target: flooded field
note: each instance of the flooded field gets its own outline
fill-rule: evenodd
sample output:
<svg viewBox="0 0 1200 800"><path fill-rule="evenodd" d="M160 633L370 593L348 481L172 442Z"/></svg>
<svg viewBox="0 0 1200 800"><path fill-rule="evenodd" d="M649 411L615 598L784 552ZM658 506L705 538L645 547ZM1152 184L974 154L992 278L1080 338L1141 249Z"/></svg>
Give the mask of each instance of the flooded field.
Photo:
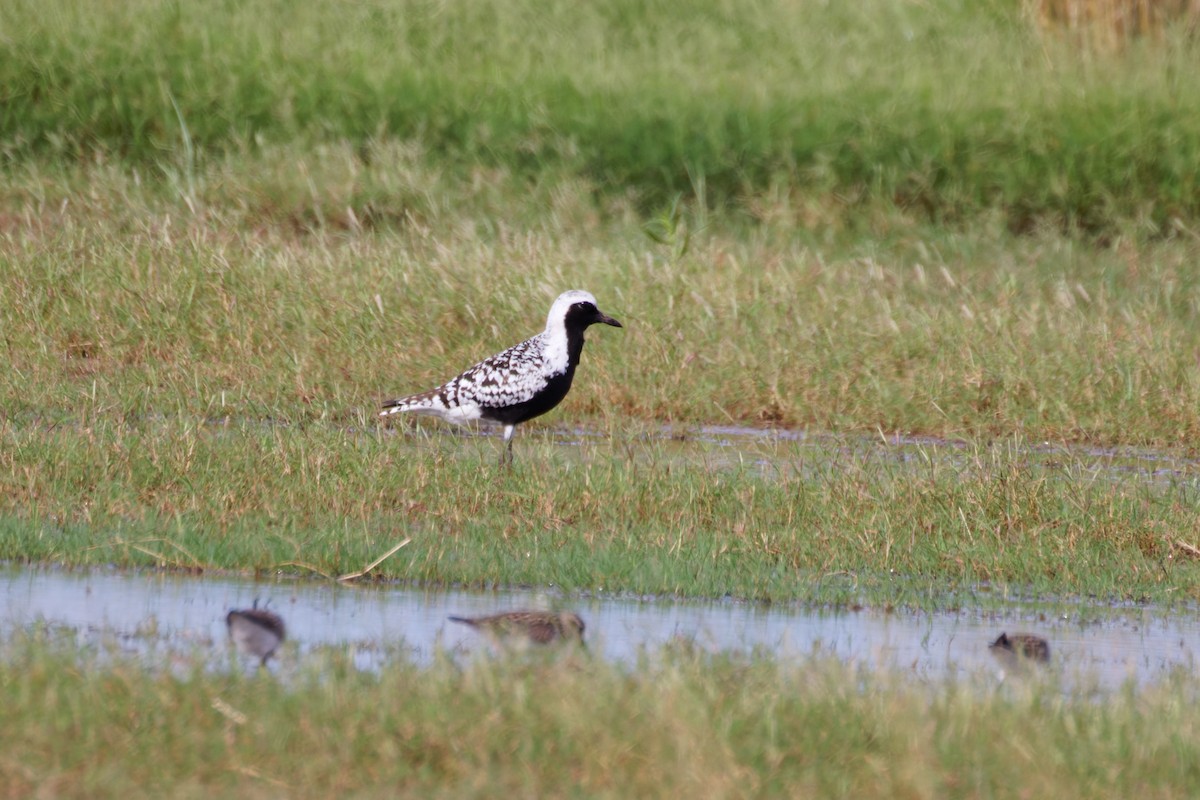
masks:
<svg viewBox="0 0 1200 800"><path fill-rule="evenodd" d="M600 657L633 667L640 654L672 642L684 642L710 652L754 650L797 659L812 653L831 654L851 665L900 670L931 681L977 674L999 675L1001 667L986 647L1002 630L1032 632L1050 641L1052 671L1111 690L1130 680L1145 686L1177 668L1194 669L1200 637L1200 616L1193 611L1166 613L1159 610L1084 606L1050 615L1032 606L946 612L822 611L783 605L767 607L737 602L686 602L622 599L564 599L550 593L435 591L390 587L355 587L309 582L258 583L224 578L197 578L151 572L73 571L7 568L0 572L0 629L4 636L41 625L86 647L110 646L154 660L203 654L217 663L230 663L224 618L229 609L247 607L260 598L286 618L290 638L281 658L284 669L325 648L345 648L359 669L377 669L399 655L428 664L439 649L462 656L489 650L486 641L470 628L447 621L448 615L472 615L527 608L570 608L586 619L589 650Z"/></svg>
<svg viewBox="0 0 1200 800"><path fill-rule="evenodd" d="M664 428L654 435L663 442L689 443L684 456L696 459L696 442L718 455L728 464L750 463L768 471L778 470L781 456L784 460L803 461L807 456L819 465L840 458L852 457L858 462L874 460L890 463L927 466L936 461L940 466L964 469L979 465L977 460L991 451L973 444L938 437L885 433L875 436L850 436L830 433L740 426L707 426L680 429ZM1200 482L1200 460L1177 454L1131 448L1074 446L1046 443L1027 443L1020 446L1005 442L994 446L1009 455L1019 456L1030 466L1076 470L1079 478L1096 477L1146 479L1157 482L1168 481ZM574 436L562 434L556 438L561 444L578 444L590 435L581 433Z"/></svg>
<svg viewBox="0 0 1200 800"><path fill-rule="evenodd" d="M652 456L639 452L640 457L664 458L669 462L720 469L749 464L771 475L790 469L818 468L838 459L853 458L856 463L879 462L917 467L936 463L943 467L961 469L979 466L979 458L998 452L1018 457L1029 466L1074 470L1080 479L1095 477L1146 479L1156 482L1175 481L1200 485L1200 460L1185 454L1127 447L1107 447L1004 440L989 447L949 438L891 432L867 435L732 425L653 425L631 438L656 445ZM406 426L396 423L389 427L348 428L349 433L407 439L452 452L461 450L464 440L473 442L483 453L490 447L499 448L500 430L478 423L454 426L410 420ZM583 427L553 427L540 434L567 452L611 440L611 432ZM211 432L241 430L246 425L274 428L278 424L232 417L209 418L204 426Z"/></svg>
<svg viewBox="0 0 1200 800"><path fill-rule="evenodd" d="M1025 466L1046 470L1073 481L1129 481L1160 485L1183 485L1200 491L1200 460L1185 454L1127 447L1105 447L1006 440L986 445L938 437L892 433L861 435L730 425L666 426L650 427L632 439L653 446L646 449L627 448L627 456L655 462L716 471L749 467L768 476L795 475L815 477L839 462L909 469L950 469L966 473L986 469L996 458L1013 459ZM387 437L403 437L426 442L425 446L452 452L469 440L485 455L499 440L498 432L485 426L438 427L419 423L416 429L388 428L369 432ZM557 428L546 431L545 436L565 453L581 455L587 446L609 442L611 433L585 428ZM213 420L209 427L218 428L230 422Z"/></svg>

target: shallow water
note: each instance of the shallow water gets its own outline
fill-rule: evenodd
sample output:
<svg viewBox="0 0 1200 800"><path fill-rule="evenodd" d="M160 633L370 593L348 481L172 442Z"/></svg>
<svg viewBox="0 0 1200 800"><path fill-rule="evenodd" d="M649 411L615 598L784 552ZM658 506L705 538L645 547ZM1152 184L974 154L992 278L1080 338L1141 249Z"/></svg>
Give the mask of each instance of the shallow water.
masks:
<svg viewBox="0 0 1200 800"><path fill-rule="evenodd" d="M1017 441L1009 438L980 443L897 433L871 435L830 433L799 430L716 425L686 426L649 426L640 434L631 434L632 440L654 445L646 450L628 450L629 456L717 470L750 467L770 476L797 474L811 478L830 466L843 463L893 465L901 468L926 469L932 465L967 472L986 468L991 459L1003 455L1005 464L1011 461L1057 473L1064 479L1087 482L1095 479L1190 486L1200 490L1200 460L1180 453L1123 447L1102 447ZM383 429L382 436L429 437L448 448L456 448L455 440L474 440L481 453L487 454L487 439L494 439L499 453L498 431L484 426L451 426L417 422L420 432L402 428ZM582 427L548 429L544 435L553 444L569 452L614 440L606 431Z"/></svg>
<svg viewBox="0 0 1200 800"><path fill-rule="evenodd" d="M939 465L965 469L979 466L978 460L993 452L1003 453L1029 465L1049 469L1069 471L1073 479L1086 480L1090 477L1104 477L1112 480L1133 479L1155 483L1174 482L1200 484L1200 460L1179 454L1132 448L1111 448L1002 440L989 444L977 444L929 436L920 436L895 433L872 436L837 434L796 430L710 425L674 432L665 428L659 435L664 442L689 439L725 451L742 463L750 462L767 469L778 468L778 455L797 457L811 456L818 463L852 456L854 463L875 461L920 467L936 461Z"/></svg>
<svg viewBox="0 0 1200 800"><path fill-rule="evenodd" d="M632 667L642 651L682 639L710 652L762 650L784 658L799 658L814 652L834 655L852 665L908 671L930 682L980 673L996 675L1001 667L986 647L1001 631L1027 631L1046 637L1052 645L1052 669L1099 688L1114 689L1130 679L1144 686L1179 668L1194 669L1200 637L1200 613L1084 606L1047 618L1031 606L945 612L820 611L797 606L761 606L736 602L679 602L667 600L594 599L567 600L537 591L469 592L370 586L359 587L299 581L263 583L227 578L189 577L152 572L82 571L0 568L0 632L6 637L40 623L71 636L85 647L116 643L121 649L150 658L191 656L200 651L225 664L230 657L223 618L229 609L249 606L259 597L285 617L290 637L283 663L299 662L320 648L346 648L358 668L376 670L401 653L418 663L429 663L439 647L456 655L488 650L489 646L473 629L446 620L449 614L471 615L523 608L569 607L585 617L590 652Z"/></svg>

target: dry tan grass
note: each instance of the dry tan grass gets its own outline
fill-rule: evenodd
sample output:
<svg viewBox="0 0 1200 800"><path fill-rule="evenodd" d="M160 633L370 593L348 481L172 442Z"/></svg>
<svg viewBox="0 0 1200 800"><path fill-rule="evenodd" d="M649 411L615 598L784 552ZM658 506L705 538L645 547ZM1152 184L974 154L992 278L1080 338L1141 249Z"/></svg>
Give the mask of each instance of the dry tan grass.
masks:
<svg viewBox="0 0 1200 800"><path fill-rule="evenodd" d="M1146 37L1160 37L1172 26L1182 26L1190 35L1195 33L1200 22L1200 0L1026 0L1026 12L1045 31L1067 33L1086 45L1109 52L1119 51L1134 39Z"/></svg>

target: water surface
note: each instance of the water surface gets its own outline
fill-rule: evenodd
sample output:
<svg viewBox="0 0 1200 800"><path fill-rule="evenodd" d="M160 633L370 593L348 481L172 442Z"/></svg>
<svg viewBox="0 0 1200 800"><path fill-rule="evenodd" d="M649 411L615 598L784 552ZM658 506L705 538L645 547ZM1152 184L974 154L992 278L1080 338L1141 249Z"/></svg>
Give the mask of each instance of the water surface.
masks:
<svg viewBox="0 0 1200 800"><path fill-rule="evenodd" d="M157 659L171 653L193 656L198 650L226 663L229 655L224 618L229 609L248 607L259 597L285 617L290 637L283 662L298 663L320 648L345 648L361 669L377 669L398 656L429 664L438 648L464 655L490 650L485 639L468 627L447 621L448 615L472 615L527 608L565 608L577 611L586 619L589 650L606 659L633 667L641 653L681 639L710 652L758 650L797 660L814 653L830 654L852 665L904 671L933 681L1001 670L986 646L1002 631L1031 631L1051 641L1053 668L1111 690L1130 680L1144 686L1179 668L1194 669L1200 637L1200 614L1184 611L1086 606L1049 616L1030 604L939 612L818 610L790 604L765 606L732 601L706 602L612 598L565 599L553 593L533 591L432 591L392 586L346 586L306 581L264 583L230 578L192 577L155 572L0 568L0 634L41 624L74 637L84 646L116 642L123 649Z"/></svg>

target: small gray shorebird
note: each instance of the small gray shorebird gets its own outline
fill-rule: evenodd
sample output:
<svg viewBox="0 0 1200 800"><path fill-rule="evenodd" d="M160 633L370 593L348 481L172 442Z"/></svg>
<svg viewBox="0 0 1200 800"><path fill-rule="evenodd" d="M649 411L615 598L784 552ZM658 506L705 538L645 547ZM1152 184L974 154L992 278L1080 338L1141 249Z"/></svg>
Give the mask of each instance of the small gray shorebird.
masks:
<svg viewBox="0 0 1200 800"><path fill-rule="evenodd" d="M544 331L470 367L437 388L383 403L381 417L401 412L431 415L453 423L462 423L478 420L504 425L504 449L500 463L512 462L512 439L517 425L548 412L560 403L569 392L585 341L584 334L589 326L600 323L620 328L622 323L600 311L593 295L585 291L571 290L560 295L551 306Z"/></svg>
<svg viewBox="0 0 1200 800"><path fill-rule="evenodd" d="M1045 639L1032 634L1018 633L1010 635L1002 633L995 641L989 644L989 649L999 658L1005 659L1018 658L1041 663L1048 663L1050 659L1050 648L1048 643Z"/></svg>
<svg viewBox="0 0 1200 800"><path fill-rule="evenodd" d="M471 617L449 616L450 620L471 626L487 634L496 641L526 641L536 644L548 644L558 641L583 643L585 624L578 614L571 612L533 611L511 611L487 616Z"/></svg>
<svg viewBox="0 0 1200 800"><path fill-rule="evenodd" d="M231 610L225 618L230 638L241 652L261 659L261 666L265 667L268 660L286 638L286 629L283 619L277 614L259 607L257 598L251 609Z"/></svg>

